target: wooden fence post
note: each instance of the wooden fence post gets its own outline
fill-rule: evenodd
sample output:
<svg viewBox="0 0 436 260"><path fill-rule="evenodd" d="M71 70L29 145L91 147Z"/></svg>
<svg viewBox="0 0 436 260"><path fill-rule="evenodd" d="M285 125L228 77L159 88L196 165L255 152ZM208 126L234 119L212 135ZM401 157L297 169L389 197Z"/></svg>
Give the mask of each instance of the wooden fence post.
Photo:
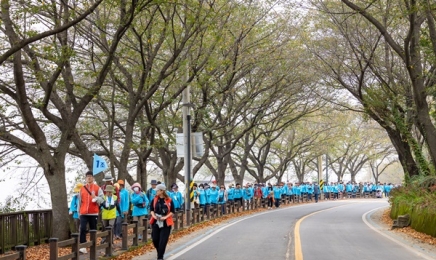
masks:
<svg viewBox="0 0 436 260"><path fill-rule="evenodd" d="M178 216L178 212L175 212L174 217L173 215L174 226L174 230L178 230L179 219Z"/></svg>
<svg viewBox="0 0 436 260"><path fill-rule="evenodd" d="M79 260L79 254L80 256L79 249L79 233L74 233L71 235L75 240L75 242L72 246L72 252L76 254L75 255L72 259L73 260Z"/></svg>
<svg viewBox="0 0 436 260"><path fill-rule="evenodd" d="M149 221L147 217L143 219L143 226L144 228L143 233L143 237L142 241L145 242L149 241L148 240L148 233Z"/></svg>
<svg viewBox="0 0 436 260"><path fill-rule="evenodd" d="M107 232L108 230L108 234L106 238L106 242L108 243L108 247L106 247L105 254L105 256L112 256L112 252L113 238L113 227L111 226L107 226L106 229Z"/></svg>
<svg viewBox="0 0 436 260"><path fill-rule="evenodd" d="M14 248L19 252L19 260L26 260L26 250L27 246L25 245L19 245Z"/></svg>
<svg viewBox="0 0 436 260"><path fill-rule="evenodd" d="M90 235L90 239L92 242L92 244L90 248L90 260L97 260L97 247L96 249L97 243L97 230L91 230L89 231Z"/></svg>
<svg viewBox="0 0 436 260"><path fill-rule="evenodd" d="M133 220L133 222L135 225L133 232L135 236L134 236L133 240L133 244L132 245L134 246L138 246L138 238L139 234L138 230L139 226L139 222L137 220Z"/></svg>
<svg viewBox="0 0 436 260"><path fill-rule="evenodd" d="M185 224L184 217L185 219L185 212L183 211L181 211L181 226L179 227L180 229L184 228ZM189 211L186 212L189 214ZM187 214L186 216L188 216ZM189 219L188 217L187 219Z"/></svg>
<svg viewBox="0 0 436 260"><path fill-rule="evenodd" d="M50 260L57 260L58 258L58 238L50 238L49 240L50 256Z"/></svg>
<svg viewBox="0 0 436 260"><path fill-rule="evenodd" d="M128 250L128 244L127 246L128 240L128 224L127 222L123 222L122 225L122 248L120 249L124 250Z"/></svg>
<svg viewBox="0 0 436 260"><path fill-rule="evenodd" d="M206 205L206 212L207 220L210 220L210 205Z"/></svg>

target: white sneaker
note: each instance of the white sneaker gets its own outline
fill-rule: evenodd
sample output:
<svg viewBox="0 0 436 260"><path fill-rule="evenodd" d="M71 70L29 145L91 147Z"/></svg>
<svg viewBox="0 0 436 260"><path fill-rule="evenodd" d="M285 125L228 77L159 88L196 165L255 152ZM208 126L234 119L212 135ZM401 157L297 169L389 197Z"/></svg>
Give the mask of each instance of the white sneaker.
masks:
<svg viewBox="0 0 436 260"><path fill-rule="evenodd" d="M79 252L83 254L87 254L87 249L85 248L81 248L80 247Z"/></svg>

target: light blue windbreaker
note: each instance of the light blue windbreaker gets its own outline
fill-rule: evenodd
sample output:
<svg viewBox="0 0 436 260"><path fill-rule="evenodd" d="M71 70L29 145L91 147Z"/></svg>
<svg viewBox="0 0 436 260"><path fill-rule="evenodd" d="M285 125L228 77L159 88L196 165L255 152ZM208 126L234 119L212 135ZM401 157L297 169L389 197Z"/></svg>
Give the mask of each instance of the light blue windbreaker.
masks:
<svg viewBox="0 0 436 260"><path fill-rule="evenodd" d="M348 192L352 192L353 188L352 184L350 183L349 182L346 186L346 191Z"/></svg>
<svg viewBox="0 0 436 260"><path fill-rule="evenodd" d="M74 194L72 198L72 200L70 204L70 208L69 211L71 212L74 219L79 219L78 208L78 194Z"/></svg>
<svg viewBox="0 0 436 260"><path fill-rule="evenodd" d="M232 187L230 188L229 189L227 193L228 199L229 200L233 200L234 198L234 188Z"/></svg>
<svg viewBox="0 0 436 260"><path fill-rule="evenodd" d="M353 192L357 192L355 193L359 192L359 185L355 184L357 185L354 185L354 189Z"/></svg>
<svg viewBox="0 0 436 260"><path fill-rule="evenodd" d="M156 190L152 188L148 188L150 189L146 192L147 198L149 201L152 201L156 195Z"/></svg>
<svg viewBox="0 0 436 260"><path fill-rule="evenodd" d="M143 216L148 214L148 210L147 210L149 203L149 201L146 196L145 193L141 192L137 194L138 193L133 192L131 195L131 201L133 205L133 209L132 214L133 217L138 216Z"/></svg>
<svg viewBox="0 0 436 260"><path fill-rule="evenodd" d="M293 186L285 186L286 189L286 193L284 194L289 195L293 195Z"/></svg>
<svg viewBox="0 0 436 260"><path fill-rule="evenodd" d="M307 193L307 189L306 184L302 184L299 186L300 188L301 193Z"/></svg>
<svg viewBox="0 0 436 260"><path fill-rule="evenodd" d="M250 187L246 187L248 188L244 188L243 191L243 199L245 200L249 200L253 197L254 193L253 192L253 196L250 188Z"/></svg>
<svg viewBox="0 0 436 260"><path fill-rule="evenodd" d="M338 188L340 192L343 192L344 190L344 185L340 183L339 185L338 183Z"/></svg>
<svg viewBox="0 0 436 260"><path fill-rule="evenodd" d="M392 186L390 185L386 185L385 188L385 192L390 193L390 192L392 188Z"/></svg>
<svg viewBox="0 0 436 260"><path fill-rule="evenodd" d="M205 189L206 200L206 204L210 204L211 203L210 200L210 192L211 188L207 188L209 189Z"/></svg>
<svg viewBox="0 0 436 260"><path fill-rule="evenodd" d="M243 198L243 190L241 188L237 189L239 188L235 188L234 191L234 199L238 199Z"/></svg>
<svg viewBox="0 0 436 260"><path fill-rule="evenodd" d="M298 196L302 195L301 194L301 191L299 186L295 185L293 188L293 193Z"/></svg>
<svg viewBox="0 0 436 260"><path fill-rule="evenodd" d="M281 188L276 186L273 187L274 197L276 199L280 199L282 194Z"/></svg>
<svg viewBox="0 0 436 260"><path fill-rule="evenodd" d="M210 188L209 191L209 198L210 204L217 204L218 202L218 197L219 193L217 189L215 188Z"/></svg>
<svg viewBox="0 0 436 260"><path fill-rule="evenodd" d="M269 190L268 192L268 186L264 186L266 187L262 187L262 196L263 198L267 198Z"/></svg>
<svg viewBox="0 0 436 260"><path fill-rule="evenodd" d="M199 204L201 205L205 205L207 203L206 192L203 188L199 187L197 190L198 192L199 200Z"/></svg>
<svg viewBox="0 0 436 260"><path fill-rule="evenodd" d="M119 194L120 196L119 201L119 205L121 213L128 212L129 210L129 205L130 203L129 192L124 188L120 190ZM117 209L117 216L120 216L120 214ZM121 217L124 218L124 214L122 214Z"/></svg>
<svg viewBox="0 0 436 260"><path fill-rule="evenodd" d="M181 208L184 202L184 199L181 193L182 192L176 191L169 191L168 194L173 202L174 204L174 208L177 209L177 210Z"/></svg>
<svg viewBox="0 0 436 260"><path fill-rule="evenodd" d="M313 185L312 184L308 184L306 187L308 195L309 194L313 194L314 190L313 189Z"/></svg>
<svg viewBox="0 0 436 260"><path fill-rule="evenodd" d="M223 190L219 190L218 193L218 204L224 204L226 203L225 192L227 191Z"/></svg>
<svg viewBox="0 0 436 260"><path fill-rule="evenodd" d="M379 190L381 190L382 193L384 191L384 187L381 185L377 185L376 187L376 191Z"/></svg>
<svg viewBox="0 0 436 260"><path fill-rule="evenodd" d="M330 192L337 193L338 193L338 189L337 185L332 185L332 191Z"/></svg>
<svg viewBox="0 0 436 260"><path fill-rule="evenodd" d="M364 185L363 188L364 193L365 192L369 192L369 189L367 185Z"/></svg>

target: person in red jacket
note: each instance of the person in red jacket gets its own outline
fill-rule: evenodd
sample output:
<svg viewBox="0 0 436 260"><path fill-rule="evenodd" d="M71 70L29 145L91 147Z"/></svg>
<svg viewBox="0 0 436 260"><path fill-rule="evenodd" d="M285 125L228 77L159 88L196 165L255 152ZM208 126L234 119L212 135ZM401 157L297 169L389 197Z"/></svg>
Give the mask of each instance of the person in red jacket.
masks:
<svg viewBox="0 0 436 260"><path fill-rule="evenodd" d="M89 230L97 230L97 220L99 212L99 208L100 204L104 202L104 195L102 189L98 185L94 183L94 179L93 174L90 170L86 174L86 183L80 190L78 197L78 203L80 223L80 243L86 243L86 231L88 223L89 225ZM86 254L87 252L86 248L81 248L79 251L82 253Z"/></svg>

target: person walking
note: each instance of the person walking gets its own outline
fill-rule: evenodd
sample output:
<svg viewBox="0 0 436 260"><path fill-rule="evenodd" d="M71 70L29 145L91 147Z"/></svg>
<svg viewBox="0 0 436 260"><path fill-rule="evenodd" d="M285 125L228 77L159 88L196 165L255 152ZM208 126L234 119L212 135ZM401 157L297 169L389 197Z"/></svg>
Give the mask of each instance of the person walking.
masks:
<svg viewBox="0 0 436 260"><path fill-rule="evenodd" d="M218 193L218 204L221 205L221 211L223 215L226 213L226 203L228 198L227 197L227 193L224 185L220 185L220 189Z"/></svg>
<svg viewBox="0 0 436 260"><path fill-rule="evenodd" d="M120 198L118 199L119 203L120 212L117 211L117 216L114 229L115 239L120 239L122 236L122 223L125 217L127 218L127 216L129 209L130 201L130 197L129 193L125 188L125 184L123 180L118 180L118 181L114 186L120 185L119 186L119 192Z"/></svg>
<svg viewBox="0 0 436 260"><path fill-rule="evenodd" d="M315 182L314 188L313 186L313 191L315 199L315 202L318 203L318 201L320 193L320 189L317 182L316 184Z"/></svg>
<svg viewBox="0 0 436 260"><path fill-rule="evenodd" d="M78 199L78 195L80 190L83 186L83 184L81 183L77 183L73 191L74 193L72 197L72 200L70 204L69 213L73 218L75 229L72 233L79 232L80 223L79 214L79 210L78 206L79 204Z"/></svg>
<svg viewBox="0 0 436 260"><path fill-rule="evenodd" d="M134 183L131 187L133 191L131 195L131 202L133 206L132 215L134 221L138 221L140 227L141 225L142 227L144 217L148 215L149 200L148 200L146 195L143 191L142 193L141 185L138 183ZM138 239L142 241L142 235L139 235Z"/></svg>
<svg viewBox="0 0 436 260"><path fill-rule="evenodd" d="M162 184L156 185L156 196L150 204L150 212L152 217L150 220L150 224L152 228L152 234L151 232L152 240L153 244L156 249L157 253L157 260L163 260L166 248L169 238L171 231L171 227L174 225L173 216L175 213L174 203L166 192L166 186Z"/></svg>
<svg viewBox="0 0 436 260"><path fill-rule="evenodd" d="M257 185L255 183L254 196L257 209L258 208L260 208L261 204L261 199L262 201L263 194L261 186L261 184Z"/></svg>
<svg viewBox="0 0 436 260"><path fill-rule="evenodd" d="M156 196L156 192L155 190L158 183L157 184L157 180L151 180L150 185L152 186L147 190L146 195L148 200L151 201L152 201L152 199Z"/></svg>
<svg viewBox="0 0 436 260"><path fill-rule="evenodd" d="M80 243L85 243L86 241L87 226L89 223L89 230L97 230L97 220L99 213L99 207L104 201L104 195L102 189L98 185L94 183L94 179L92 171L87 171L85 177L86 175L86 183L80 190L78 200L79 204L78 206L79 210L80 224ZM88 249L82 247L78 252L86 254Z"/></svg>
<svg viewBox="0 0 436 260"><path fill-rule="evenodd" d="M109 227L113 229L117 215L117 210L119 213L121 212L119 207L117 195L114 195L115 191L115 187L111 185L106 185L104 192L105 192L104 201L101 205L102 219L105 230ZM107 238L103 238L101 242L101 243L105 243ZM110 238L109 243L112 243L112 238Z"/></svg>
<svg viewBox="0 0 436 260"><path fill-rule="evenodd" d="M169 191L168 194L171 198L175 206L175 210L176 212L182 210L184 203L183 195L178 190L178 185L175 183L174 182L171 186L172 191Z"/></svg>

